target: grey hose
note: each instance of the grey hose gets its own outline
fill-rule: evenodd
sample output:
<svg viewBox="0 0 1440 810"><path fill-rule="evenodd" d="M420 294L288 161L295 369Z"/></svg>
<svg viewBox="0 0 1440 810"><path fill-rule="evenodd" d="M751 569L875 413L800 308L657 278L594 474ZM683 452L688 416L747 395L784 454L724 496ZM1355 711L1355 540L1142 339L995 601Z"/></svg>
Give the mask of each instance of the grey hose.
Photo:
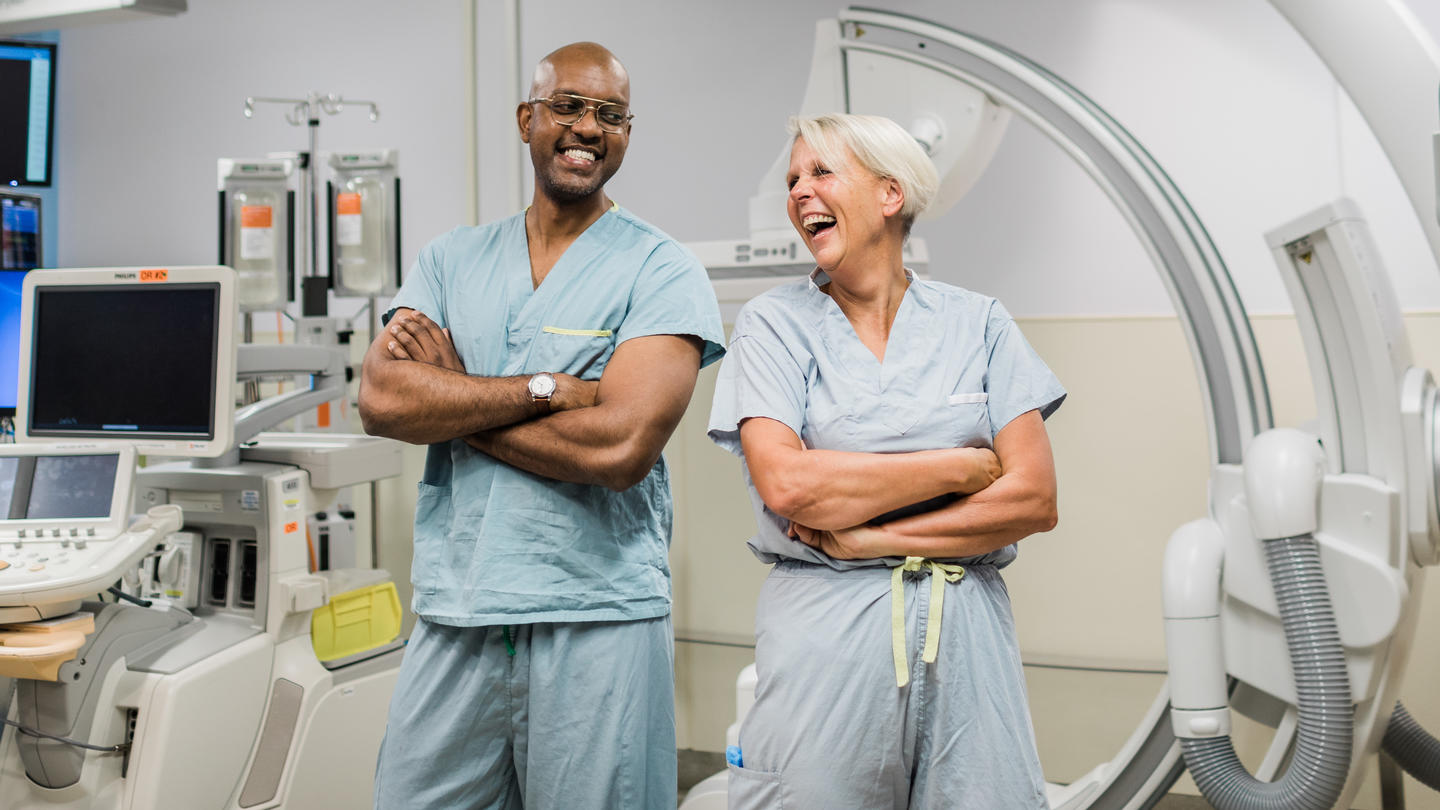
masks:
<svg viewBox="0 0 1440 810"><path fill-rule="evenodd" d="M1431 789L1440 790L1440 741L1424 730L1408 712L1401 703L1397 701L1382 742L1382 748L1405 771Z"/></svg>
<svg viewBox="0 0 1440 810"><path fill-rule="evenodd" d="M1299 716L1295 748L1291 762L1279 780L1267 783L1256 780L1236 757L1230 738L1182 739L1184 759L1204 797L1218 810L1326 810L1333 807L1345 786L1353 741L1353 707L1347 671L1332 606L1320 563L1318 543L1308 536L1265 541L1267 560L1295 676Z"/></svg>

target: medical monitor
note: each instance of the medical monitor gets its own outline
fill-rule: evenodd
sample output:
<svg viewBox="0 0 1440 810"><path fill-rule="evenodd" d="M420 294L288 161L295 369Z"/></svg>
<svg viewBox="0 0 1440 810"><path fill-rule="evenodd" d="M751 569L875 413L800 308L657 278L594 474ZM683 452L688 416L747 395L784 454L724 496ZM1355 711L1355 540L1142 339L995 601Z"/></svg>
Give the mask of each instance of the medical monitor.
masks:
<svg viewBox="0 0 1440 810"><path fill-rule="evenodd" d="M11 271L24 271L42 266L42 208L41 199L34 195L0 190L0 270Z"/></svg>
<svg viewBox="0 0 1440 810"><path fill-rule="evenodd" d="M236 363L234 273L227 267L201 267L38 270L26 274L21 297L19 390L15 424L17 440L49 442L94 439L123 442L144 455L218 457L231 449L235 411L234 388Z"/></svg>
<svg viewBox="0 0 1440 810"><path fill-rule="evenodd" d="M0 119L6 123L0 130L0 184L7 186L33 185L50 186L52 181L51 161L53 137L56 44L41 42L0 41Z"/></svg>
<svg viewBox="0 0 1440 810"><path fill-rule="evenodd" d="M75 536L111 536L123 530L130 517L135 450L121 445L92 444L38 445L0 445L0 537L27 528L26 535L40 539L59 529L92 527L98 530L93 535L79 530Z"/></svg>

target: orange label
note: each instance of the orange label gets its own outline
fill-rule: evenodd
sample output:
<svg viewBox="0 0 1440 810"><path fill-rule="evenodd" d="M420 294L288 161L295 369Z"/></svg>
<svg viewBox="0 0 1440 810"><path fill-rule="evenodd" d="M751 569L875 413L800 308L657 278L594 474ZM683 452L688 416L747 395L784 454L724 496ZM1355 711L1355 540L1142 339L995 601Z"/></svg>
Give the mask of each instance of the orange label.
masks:
<svg viewBox="0 0 1440 810"><path fill-rule="evenodd" d="M298 522L290 522L285 524L284 529L284 533L288 534L298 531Z"/></svg>
<svg viewBox="0 0 1440 810"><path fill-rule="evenodd" d="M163 282L168 280L168 269L142 269L139 273L139 280L142 282Z"/></svg>
<svg viewBox="0 0 1440 810"><path fill-rule="evenodd" d="M241 228L268 228L272 226L272 206L257 206L241 206Z"/></svg>
<svg viewBox="0 0 1440 810"><path fill-rule="evenodd" d="M326 428L330 427L330 403L323 403L317 407L317 427Z"/></svg>
<svg viewBox="0 0 1440 810"><path fill-rule="evenodd" d="M338 214L343 215L356 215L361 214L362 209L361 202L361 195L358 193L351 192L347 193L341 193L337 195L336 209Z"/></svg>

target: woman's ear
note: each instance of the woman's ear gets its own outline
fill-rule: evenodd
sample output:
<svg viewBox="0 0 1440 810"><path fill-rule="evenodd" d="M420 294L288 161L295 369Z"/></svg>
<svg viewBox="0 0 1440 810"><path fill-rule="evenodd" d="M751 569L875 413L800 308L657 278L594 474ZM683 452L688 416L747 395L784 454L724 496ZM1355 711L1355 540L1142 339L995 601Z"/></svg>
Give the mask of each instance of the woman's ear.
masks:
<svg viewBox="0 0 1440 810"><path fill-rule="evenodd" d="M884 181L882 201L882 212L887 218L897 215L904 205L905 199L903 189L895 178L886 178Z"/></svg>

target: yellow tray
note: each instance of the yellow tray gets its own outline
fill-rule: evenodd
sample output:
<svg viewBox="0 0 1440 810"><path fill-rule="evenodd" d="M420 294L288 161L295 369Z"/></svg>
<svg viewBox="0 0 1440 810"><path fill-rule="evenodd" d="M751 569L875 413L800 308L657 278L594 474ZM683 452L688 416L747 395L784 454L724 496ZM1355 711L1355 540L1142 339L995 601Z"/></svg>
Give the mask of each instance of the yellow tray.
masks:
<svg viewBox="0 0 1440 810"><path fill-rule="evenodd" d="M313 646L320 661L331 661L360 653L388 643L398 637L401 627L401 609L394 582L384 583L358 588L332 596L328 604L313 611L311 627Z"/></svg>

